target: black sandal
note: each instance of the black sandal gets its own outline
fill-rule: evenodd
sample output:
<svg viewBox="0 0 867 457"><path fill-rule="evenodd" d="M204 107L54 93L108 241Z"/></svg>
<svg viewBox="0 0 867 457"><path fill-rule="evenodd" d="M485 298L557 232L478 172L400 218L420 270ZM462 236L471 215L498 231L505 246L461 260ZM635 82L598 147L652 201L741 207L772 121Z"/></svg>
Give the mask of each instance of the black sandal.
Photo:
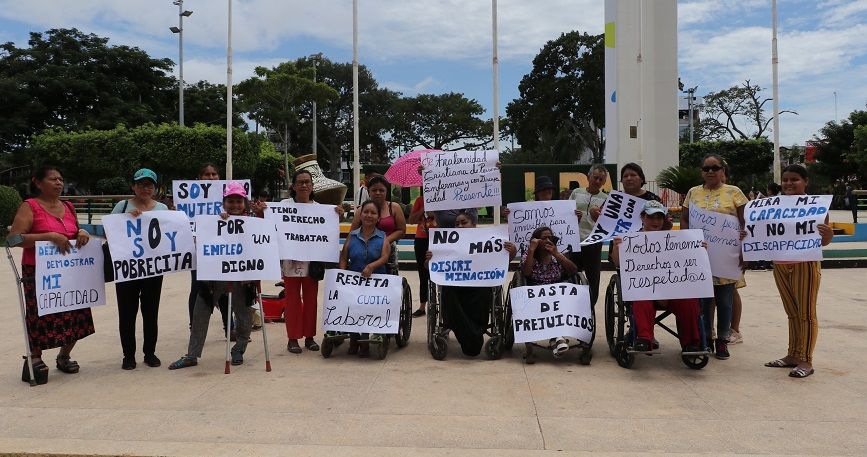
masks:
<svg viewBox="0 0 867 457"><path fill-rule="evenodd" d="M306 348L311 351L319 351L320 349L319 345L315 342L315 340L311 338L307 338L306 340L305 338L305 348Z"/></svg>
<svg viewBox="0 0 867 457"><path fill-rule="evenodd" d="M43 385L47 383L49 370L47 365L41 360L32 362L34 377L37 385ZM30 372L26 356L25 357L22 373L22 382L31 382Z"/></svg>
<svg viewBox="0 0 867 457"><path fill-rule="evenodd" d="M77 361L71 360L69 355L58 355L56 359L56 365L57 369L65 373L70 374L74 374L79 372L80 367Z"/></svg>
<svg viewBox="0 0 867 457"><path fill-rule="evenodd" d="M287 350L291 353L295 354L299 354L303 353L301 348L298 344L297 340L289 340L287 344Z"/></svg>

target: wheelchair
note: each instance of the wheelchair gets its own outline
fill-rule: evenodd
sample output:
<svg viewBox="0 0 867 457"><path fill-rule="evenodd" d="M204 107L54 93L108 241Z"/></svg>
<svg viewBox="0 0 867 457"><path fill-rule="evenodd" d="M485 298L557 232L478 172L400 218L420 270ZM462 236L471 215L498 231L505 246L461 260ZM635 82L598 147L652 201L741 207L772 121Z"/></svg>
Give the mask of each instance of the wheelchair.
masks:
<svg viewBox="0 0 867 457"><path fill-rule="evenodd" d="M621 367L630 368L634 363L636 354L643 354L652 355L661 353L655 343L650 351L638 351L633 347L635 339L631 302L623 301L619 273L615 273L611 278L607 287L605 297L605 319L606 337L610 353ZM693 352L681 352L681 361L689 368L698 370L704 368L708 363L711 350L705 346L702 350ZM657 308L663 312L655 317L654 324L677 338L679 334L662 321L673 313L669 310ZM703 345L706 340L702 314L699 312L699 337Z"/></svg>
<svg viewBox="0 0 867 457"><path fill-rule="evenodd" d="M579 362L583 365L590 365L592 358L592 346L595 339L596 327L594 324L591 340L588 342L577 341L569 344L569 350L580 349ZM514 343L514 328L512 318L512 310L510 294L507 289L505 308L507 328L505 342L505 349L511 349ZM532 342L524 343L524 353L522 358L526 364L535 364L535 355L534 348L537 348L549 351L553 350L553 342L545 345ZM509 290L514 287L520 287L528 285L526 277L522 274L520 270L516 270L508 286ZM584 285L588 283L585 274L580 271L565 281L573 284ZM591 307L592 316L594 323L596 322L595 313L595 309Z"/></svg>
<svg viewBox="0 0 867 457"><path fill-rule="evenodd" d="M359 340L359 342L368 342L371 346L371 352L380 361L386 357L389 349L390 340L394 338L396 346L400 348L406 347L410 339L412 324L412 296L410 287L406 278L401 277L402 283L401 306L398 322L399 322L397 334L381 334L381 339L371 339ZM321 346L320 351L324 358L330 358L334 349L350 337L350 333L329 331L325 333ZM388 274L399 276L399 271L395 256L395 261L386 265Z"/></svg>
<svg viewBox="0 0 867 457"><path fill-rule="evenodd" d="M507 326L509 318L503 302L503 286L492 287L492 302L489 308L489 319L484 333L489 337L484 346L484 351L488 358L494 360L502 358L504 350L510 350L514 342L514 335L510 336L512 341L508 341ZM440 286L430 280L429 287L429 299L426 312L427 320L427 341L428 349L432 357L437 360L444 360L448 352L448 337L450 330L445 326L442 314L442 304L440 299L442 295Z"/></svg>

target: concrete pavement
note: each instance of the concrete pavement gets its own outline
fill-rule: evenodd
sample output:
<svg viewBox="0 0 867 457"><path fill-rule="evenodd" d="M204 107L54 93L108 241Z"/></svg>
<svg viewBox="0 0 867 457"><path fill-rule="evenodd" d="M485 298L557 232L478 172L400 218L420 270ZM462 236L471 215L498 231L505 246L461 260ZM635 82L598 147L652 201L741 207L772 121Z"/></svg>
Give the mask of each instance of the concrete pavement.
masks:
<svg viewBox="0 0 867 457"><path fill-rule="evenodd" d="M9 264L0 263L0 288L4 304L0 309L0 359L6 362L0 373L0 453L42 453L124 455L470 455L526 456L547 454L642 455L700 454L725 455L867 455L867 370L867 311L863 296L866 269L826 269L820 294L820 337L815 356L816 375L803 380L788 379L786 370L762 367L764 362L786 354L786 319L770 272L747 272L748 287L741 290L744 304L742 331L746 342L731 347L732 359L713 361L702 371L689 370L681 363L674 338L658 332L664 354L638 358L632 370L621 369L607 353L602 328L602 298L597 306L600 330L592 366L579 366L576 353L559 361L541 353L535 365L523 365L518 347L501 361L463 358L452 337L448 359L439 363L426 352L424 319L415 319L411 342L405 350L392 349L384 362L347 356L343 345L326 361L317 353L289 354L283 324L267 324L274 371L265 373L261 332L254 333L244 364L223 375L224 341L218 315L214 315L204 354L199 366L171 372L165 367L185 352L188 336L186 299L190 277L186 274L169 275L164 282L158 351L164 367L150 368L141 362L134 371L122 371L113 286L108 288L109 305L94 309L97 333L79 343L73 355L83 367L78 375L66 375L53 368L56 350L46 351L46 361L51 369L48 384L32 388L19 380L23 345L18 307ZM404 272L416 292L416 273ZM603 273L603 286L611 273Z"/></svg>

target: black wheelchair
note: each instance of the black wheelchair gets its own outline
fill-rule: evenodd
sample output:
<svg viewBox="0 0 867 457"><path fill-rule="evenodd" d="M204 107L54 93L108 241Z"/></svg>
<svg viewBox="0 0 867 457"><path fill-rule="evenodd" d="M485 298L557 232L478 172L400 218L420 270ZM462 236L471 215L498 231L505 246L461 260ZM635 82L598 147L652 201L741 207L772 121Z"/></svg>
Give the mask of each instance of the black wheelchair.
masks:
<svg viewBox="0 0 867 457"><path fill-rule="evenodd" d="M595 339L596 327L595 309L591 306L591 311L594 325L591 339L589 342L577 341L569 344L569 350L580 349L579 362L583 365L590 365L592 358L592 346ZM507 290L504 309L507 325L505 343L505 349L510 350L514 343L514 324L512 321L512 309L510 293ZM523 359L526 364L534 364L536 356L534 352L534 348L550 351L554 349L552 342L547 345L540 344L533 342L524 343L524 350ZM522 274L520 270L514 272L512 279L509 284L509 290L514 287L520 287L528 285L527 278ZM581 285L587 285L588 283L584 272L579 272L567 279L565 282Z"/></svg>
<svg viewBox="0 0 867 457"><path fill-rule="evenodd" d="M652 355L661 353L655 343L650 351L639 351L634 348L635 334L631 303L623 300L619 274L615 273L611 278L606 290L605 301L605 319L606 337L610 352L620 367L629 368L634 364L636 354ZM681 359L687 367L698 370L704 368L708 363L711 350L705 346L701 351L681 352ZM669 310L657 308L663 313L657 315L654 320L654 324L677 338L679 334L663 322L673 312ZM699 334L701 343L706 341L703 317L699 312Z"/></svg>
<svg viewBox="0 0 867 457"><path fill-rule="evenodd" d="M510 349L514 343L514 336L512 335L511 343L507 338L508 319L503 300L503 286L492 287L493 290L488 322L484 333L489 337L484 346L485 353L489 359L500 359L504 351ZM442 295L440 286L431 281L429 285L429 299L426 312L427 320L427 339L428 349L433 358L437 360L444 360L448 352L448 336L450 331L444 324L440 299Z"/></svg>
<svg viewBox="0 0 867 457"><path fill-rule="evenodd" d="M375 338L363 339L358 342L368 342L371 346L371 351L380 361L387 356L390 341L393 337L398 348L406 347L410 338L412 326L412 294L407 279L402 277L402 294L398 330L397 334L382 334ZM334 348L342 344L344 340L350 338L350 334L343 332L329 332L325 333L320 350L323 357L327 358L331 357ZM399 270L396 261L387 265L388 274L399 276Z"/></svg>

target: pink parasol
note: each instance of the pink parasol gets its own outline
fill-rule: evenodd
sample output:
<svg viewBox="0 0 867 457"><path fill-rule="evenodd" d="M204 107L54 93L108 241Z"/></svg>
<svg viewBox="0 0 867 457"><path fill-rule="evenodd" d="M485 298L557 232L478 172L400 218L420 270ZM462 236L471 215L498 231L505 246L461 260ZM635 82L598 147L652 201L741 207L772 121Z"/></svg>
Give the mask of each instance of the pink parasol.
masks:
<svg viewBox="0 0 867 457"><path fill-rule="evenodd" d="M384 176L390 183L404 187L418 187L422 185L422 177L419 173L418 169L424 154L438 150L428 149L414 150L402 156L396 160L386 172Z"/></svg>

